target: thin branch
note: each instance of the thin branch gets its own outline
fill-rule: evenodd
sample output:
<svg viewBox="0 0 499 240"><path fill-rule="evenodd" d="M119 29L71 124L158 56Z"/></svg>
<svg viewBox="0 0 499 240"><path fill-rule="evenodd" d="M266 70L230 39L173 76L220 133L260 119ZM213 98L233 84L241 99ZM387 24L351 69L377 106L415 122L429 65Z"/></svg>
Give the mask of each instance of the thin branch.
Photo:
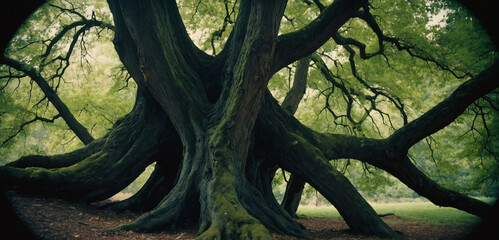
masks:
<svg viewBox="0 0 499 240"><path fill-rule="evenodd" d="M228 1L224 1L225 13L226 14L224 18L222 27L218 30L211 34L211 41L212 51L213 51L212 55L216 55L215 42L215 40L217 40L221 38L226 29L229 24L233 24L234 22L232 19L232 15L235 15L235 4L231 11L229 7L229 5Z"/></svg>
<svg viewBox="0 0 499 240"><path fill-rule="evenodd" d="M2 147L8 142L15 137L21 132L23 131L26 126L37 121L45 122L50 123L52 123L58 118L62 116L59 114L56 115L50 119L42 117L41 117L37 115L32 119L26 122L22 123L19 127L19 128L15 133L11 135L5 140L0 145L0 147Z"/></svg>
<svg viewBox="0 0 499 240"><path fill-rule="evenodd" d="M99 26L99 27L108 29L114 31L114 27L110 24L99 21L94 19L88 20L85 19L80 21L74 22L69 25L64 26L62 30L52 39L50 40L45 40L50 42L41 57L46 57L51 53L52 49L69 31L77 28L78 27L83 27L74 35L73 39L76 39L79 37L82 32L87 30L93 27Z"/></svg>
<svg viewBox="0 0 499 240"><path fill-rule="evenodd" d="M413 46L407 46L403 45L399 39L393 37L389 37L384 34L373 15L370 12L368 7L364 7L362 11L358 11L358 17L364 20L377 36L379 41L379 49L377 53L370 54L374 56L381 53L383 50L383 42L387 42L395 45L399 51L405 51L411 56L427 62L434 64L442 70L446 71L450 73L455 77L461 79L470 77L474 76L470 73L464 72L461 76L457 72L435 60L434 58L417 54L413 50L424 52L424 51ZM367 57L370 55L363 55ZM355 45L358 46L357 42Z"/></svg>

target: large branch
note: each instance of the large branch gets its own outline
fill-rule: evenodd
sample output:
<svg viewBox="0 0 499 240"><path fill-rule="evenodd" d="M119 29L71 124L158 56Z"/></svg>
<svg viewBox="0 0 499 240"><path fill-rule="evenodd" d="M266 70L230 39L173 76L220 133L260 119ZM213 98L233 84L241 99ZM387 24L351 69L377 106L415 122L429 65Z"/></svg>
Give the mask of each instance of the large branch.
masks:
<svg viewBox="0 0 499 240"><path fill-rule="evenodd" d="M419 194L427 198L437 205L454 207L482 217L491 209L489 205L451 190L446 189L440 186L415 167L408 159L406 155L409 148L422 139L445 127L462 114L467 107L479 98L492 91L499 86L498 76L499 72L498 61L478 76L462 84L446 99L417 119L411 122L397 131L389 138L385 140L368 139L334 134L323 134L317 133L313 138L317 145L328 159L353 158L369 163L390 173ZM303 127L300 131L304 132Z"/></svg>
<svg viewBox="0 0 499 240"><path fill-rule="evenodd" d="M387 171L422 196L427 198L437 205L454 207L482 217L491 209L489 205L451 190L445 189L419 171L408 159L406 155L409 148L419 141L445 127L462 114L469 105L479 98L492 91L499 86L499 62L497 62L476 77L462 84L447 98L417 119L398 130L392 136L385 140L368 139L334 134L323 134L317 133L314 137L316 144L328 159L351 158L366 162Z"/></svg>
<svg viewBox="0 0 499 240"><path fill-rule="evenodd" d="M327 159L353 158L380 168L390 173L419 194L438 205L454 207L478 216L485 216L492 206L454 191L443 188L419 171L407 158L407 148L403 153L393 154L393 149L401 142L414 141L414 135L420 131L425 132L429 135L446 126L466 109L473 101L494 90L499 83L497 79L498 69L497 62L477 77L462 84L452 95L422 116L401 129L405 130L395 132L389 139L372 139L343 135L318 133L306 127L279 107L268 93L262 111L259 116L272 115L273 119L267 118L258 120L260 125L285 125L287 129L305 139L314 146L318 148ZM438 126L427 126L433 124Z"/></svg>
<svg viewBox="0 0 499 240"><path fill-rule="evenodd" d="M318 133L302 125L295 119L290 116L285 114L284 110L277 110L277 103L273 103L275 120L263 119L259 121L259 126L268 125L274 126L280 124L286 125L289 131L301 138L305 138L310 144L319 149L326 159L333 159L350 158L365 162L386 171L401 181L420 195L427 198L432 202L440 206L444 206L453 207L481 217L485 216L492 207L485 203L448 189L443 188L420 171L404 156L398 159L391 158L386 151L389 147L386 140L382 139L372 139L347 135ZM289 166L297 163L291 163L281 162L282 166ZM305 168L302 166L293 169L295 171ZM302 159L288 160L289 161L303 161Z"/></svg>
<svg viewBox="0 0 499 240"><path fill-rule="evenodd" d="M171 1L140 1L128 2L114 1L108 0L113 15L115 24L115 47L120 58L138 85L149 91L156 100L168 114L177 129L187 129L180 132L182 139L193 139L194 131L191 124L193 119L199 119L209 107L206 92L201 79L206 71L205 66L206 54L200 54L186 33L175 2Z"/></svg>
<svg viewBox="0 0 499 240"><path fill-rule="evenodd" d="M26 74L34 81L35 81L47 98L57 110L68 126L85 145L86 145L93 141L94 139L87 130L74 116L69 109L65 104L59 97L55 91L51 88L45 79L41 75L37 73L35 69L27 65L13 59L6 57L2 57L0 60L0 64L4 64L13 68Z"/></svg>
<svg viewBox="0 0 499 240"><path fill-rule="evenodd" d="M351 158L356 159L370 164L386 171L398 179L421 196L426 198L435 204L441 206L453 207L481 217L486 216L491 207L490 205L452 190L446 189L428 177L422 172L405 156L399 159L391 159L388 155L386 150L388 147L385 140L381 140L362 138L351 136L332 134L319 134L318 138L321 146L321 150L328 159Z"/></svg>
<svg viewBox="0 0 499 240"><path fill-rule="evenodd" d="M287 94L281 105L281 106L292 114L295 113L306 91L308 71L310 62L310 57L306 57L299 60L297 64L296 71L293 82L293 84L290 90Z"/></svg>
<svg viewBox="0 0 499 240"><path fill-rule="evenodd" d="M300 30L279 36L277 40L276 55L273 68L274 72L289 64L310 54L324 44L334 33L354 15L359 8L368 2L364 0L336 0L321 13L316 19Z"/></svg>
<svg viewBox="0 0 499 240"><path fill-rule="evenodd" d="M395 132L388 138L389 146L388 151L392 158L399 158L406 155L409 148L426 137L438 131L448 125L464 112L467 107L479 98L499 87L499 61L496 61L493 65L476 77L467 81L462 84L447 98L421 116Z"/></svg>

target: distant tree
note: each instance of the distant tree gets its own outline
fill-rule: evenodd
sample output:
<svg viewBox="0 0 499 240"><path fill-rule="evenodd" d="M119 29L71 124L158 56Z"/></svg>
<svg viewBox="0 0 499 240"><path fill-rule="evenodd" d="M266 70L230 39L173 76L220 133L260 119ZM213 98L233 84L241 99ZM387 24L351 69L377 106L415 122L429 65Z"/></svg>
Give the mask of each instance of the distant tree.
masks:
<svg viewBox="0 0 499 240"><path fill-rule="evenodd" d="M410 148L425 140L434 160L432 135L453 123L480 136L474 143L486 161L489 176L497 176L497 125L499 73L494 32L487 28L492 42L474 18L461 6L449 1L396 1L336 0L331 3L316 1L212 1L126 1L108 0L114 24L107 23L106 14L65 1L55 3L50 7L70 16L73 21L58 24L60 31L51 38L28 41L21 35L11 44L23 46L11 47L1 59L6 86L27 76L38 84L53 81L51 88L43 92L61 116L65 113L48 94L57 90L58 82L64 78L75 48L79 49L84 60L86 41L82 37L93 28L114 31L114 46L123 65L138 86L135 104L131 112L115 122L107 134L96 140L70 126L73 121L64 120L86 146L77 151L52 156L28 156L0 167L0 181L7 187L42 195L92 202L108 198L126 187L151 163L155 163L155 169L143 187L133 197L108 207L114 208L147 211L134 222L114 229L144 232L177 228L193 221L199 222L199 239L270 238L270 232L307 238L305 230L291 217L296 208L284 210L273 196L271 182L277 168L283 168L301 181L298 191L306 181L336 207L350 228L357 233L397 238L397 233L381 220L344 174L328 162L346 160L345 168L354 160L360 161L366 172L372 166L385 171L437 205L453 207L483 217L492 209L490 205L439 185L414 165ZM313 105L327 112L330 122L311 128L304 125L293 116L307 87L317 97ZM286 69L297 72L293 86L281 105L276 100L286 89L283 79ZM25 56L20 51L40 45L43 51L27 51L34 56ZM192 39L194 35L200 38L197 46ZM436 21L444 14L446 22ZM489 19L481 16L486 27ZM298 60L297 68L288 67ZM299 95L292 93L300 85Z"/></svg>

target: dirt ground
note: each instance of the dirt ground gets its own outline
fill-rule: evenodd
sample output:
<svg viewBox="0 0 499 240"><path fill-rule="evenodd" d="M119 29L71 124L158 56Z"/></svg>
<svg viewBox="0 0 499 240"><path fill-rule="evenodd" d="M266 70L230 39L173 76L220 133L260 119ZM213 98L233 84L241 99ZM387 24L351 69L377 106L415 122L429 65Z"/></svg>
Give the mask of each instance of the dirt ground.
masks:
<svg viewBox="0 0 499 240"><path fill-rule="evenodd" d="M44 240L67 239L104 239L108 240L121 239L125 240L138 239L148 240L159 239L194 239L196 234L196 226L185 229L181 232L169 233L164 232L152 233L137 233L129 231L109 234L106 230L132 221L140 215L132 212L116 213L112 211L100 209L94 206L57 199L51 199L20 195L9 192L6 199L11 202L14 212L29 230L24 230L8 235L0 236L0 239L20 239L40 239ZM473 226L467 225L436 226L420 221L405 219L392 215L383 218L393 229L402 233L406 239L460 239L472 230ZM314 239L380 239L350 234L344 220L319 218L302 218L297 220L306 227L310 236ZM297 238L273 234L274 239L285 240ZM8 216L7 219L12 226L16 222L15 216Z"/></svg>

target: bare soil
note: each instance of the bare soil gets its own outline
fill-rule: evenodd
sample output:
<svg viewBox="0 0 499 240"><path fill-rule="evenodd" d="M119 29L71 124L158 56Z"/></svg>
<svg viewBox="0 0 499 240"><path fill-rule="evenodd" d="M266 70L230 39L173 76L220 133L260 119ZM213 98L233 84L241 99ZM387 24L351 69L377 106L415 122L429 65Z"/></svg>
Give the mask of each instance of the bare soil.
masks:
<svg viewBox="0 0 499 240"><path fill-rule="evenodd" d="M9 239L25 239L29 238L46 240L63 239L102 239L111 240L118 239L122 240L137 239L149 240L158 239L194 239L197 231L197 226L188 227L179 232L137 233L129 231L114 233L106 231L111 228L134 221L140 214L129 212L118 213L108 210L100 209L96 206L62 200L21 195L9 192L6 197L11 204L14 212L29 230L23 229L21 233L8 234L2 233ZM444 225L437 225L420 221L401 218L397 216L391 215L383 218L393 229L402 233L406 239L461 239L472 230L473 226L464 224ZM344 221L340 219L312 218L307 217L297 220L305 226L310 236L314 239L381 239L379 238L351 234ZM273 238L281 240L298 239L292 237L273 234ZM16 221L15 216L5 216L1 219L9 221L11 225ZM0 239L7 239L1 235Z"/></svg>

